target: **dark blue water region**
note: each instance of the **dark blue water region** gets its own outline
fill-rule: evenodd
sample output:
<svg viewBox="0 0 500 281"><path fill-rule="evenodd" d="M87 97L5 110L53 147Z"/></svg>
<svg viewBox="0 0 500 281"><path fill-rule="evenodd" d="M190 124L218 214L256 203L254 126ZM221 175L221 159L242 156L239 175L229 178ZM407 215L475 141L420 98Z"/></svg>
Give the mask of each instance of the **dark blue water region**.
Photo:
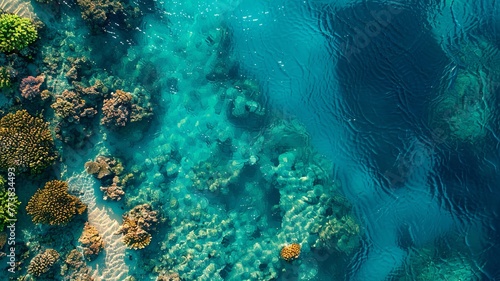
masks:
<svg viewBox="0 0 500 281"><path fill-rule="evenodd" d="M462 275L463 280L500 280L500 202L500 170L499 128L500 120L499 91L500 4L495 1L349 1L243 1L230 17L233 36L233 50L240 60L243 72L259 80L267 96L269 105L301 120L306 126L316 147L336 164L335 175L342 183L344 193L356 207L367 233L363 249L354 257L345 275L347 280L381 280L401 278L401 268L409 277L418 265L408 263L411 257L427 248L435 249L434 255L453 263L447 256L451 248L461 247L461 253L473 260L472 275Z"/></svg>

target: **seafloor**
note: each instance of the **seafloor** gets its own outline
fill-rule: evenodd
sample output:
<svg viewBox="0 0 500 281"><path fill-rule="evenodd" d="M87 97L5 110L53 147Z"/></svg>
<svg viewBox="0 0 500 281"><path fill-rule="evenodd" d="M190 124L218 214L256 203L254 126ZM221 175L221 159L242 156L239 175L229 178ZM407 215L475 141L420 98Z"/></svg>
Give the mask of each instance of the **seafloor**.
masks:
<svg viewBox="0 0 500 281"><path fill-rule="evenodd" d="M0 209L0 280L366 280L500 280L499 204L500 154L499 143L500 5L493 1L456 1L304 1L188 0L184 1L122 0L2 0L0 11L30 19L37 32L37 39L20 49L3 49L9 36L26 37L25 25L13 31L0 19L0 169L1 173ZM11 208L17 209L17 215L11 216Z"/></svg>

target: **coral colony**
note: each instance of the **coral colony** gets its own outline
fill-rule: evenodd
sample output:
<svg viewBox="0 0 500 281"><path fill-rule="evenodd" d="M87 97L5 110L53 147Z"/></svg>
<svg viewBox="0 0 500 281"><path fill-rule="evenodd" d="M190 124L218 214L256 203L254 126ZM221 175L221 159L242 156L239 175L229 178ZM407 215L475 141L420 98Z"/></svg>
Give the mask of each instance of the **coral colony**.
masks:
<svg viewBox="0 0 500 281"><path fill-rule="evenodd" d="M171 2L116 0L37 1L12 0L1 2L0 13L0 243L1 280L78 280L82 281L183 280L304 280L343 280L350 263L362 249L366 233L363 220L341 191L342 182L331 173L336 167L315 150L304 125L295 119L272 110L262 89L263 81L247 77L231 52L232 32L223 13L236 7L232 0L219 6L209 1L185 1L181 4ZM458 106L467 89L481 87L468 80L473 74L466 72L459 74L442 105L442 111ZM455 140L481 139L485 132L476 119L468 121L466 130L458 126L460 116L452 115L448 129ZM423 250L424 258L408 261L422 266L416 273L425 280L437 270L429 266L443 261L431 254L433 248ZM449 252L451 262L440 266L448 273L459 267L461 276L472 277L471 263ZM481 110L480 105L471 106L470 111ZM471 46L465 54L475 53Z"/></svg>

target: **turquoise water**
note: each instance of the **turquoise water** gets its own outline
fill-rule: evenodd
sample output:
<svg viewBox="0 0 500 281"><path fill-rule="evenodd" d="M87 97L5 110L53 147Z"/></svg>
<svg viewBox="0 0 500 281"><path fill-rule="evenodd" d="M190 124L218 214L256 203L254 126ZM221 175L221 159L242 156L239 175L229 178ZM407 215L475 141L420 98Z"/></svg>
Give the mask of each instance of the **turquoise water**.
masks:
<svg viewBox="0 0 500 281"><path fill-rule="evenodd" d="M2 54L1 61L17 70L12 89L2 89L0 118L23 108L49 122L59 159L41 174L16 174L16 187L21 204L16 225L16 274L8 271L7 257L2 258L1 280L177 280L244 280L496 280L500 278L498 218L499 147L500 5L494 1L263 1L94 1L98 6L89 6L83 1L26 2L16 0L2 3L3 9L41 22L38 42L18 54ZM69 192L88 207L63 227L35 224L25 210L35 191L54 178L68 182ZM81 239L85 221L96 228L103 245L99 255L77 263L70 259L81 252L86 259L88 246ZM127 222L139 209L144 213L136 222L152 239L136 250L127 240ZM49 97L24 98L18 89L23 77L45 75L41 89L47 89ZM39 276L27 268L41 263L34 257L49 249L57 250L60 257ZM72 105L78 112L63 118L54 104L69 98L66 90L77 94ZM295 243L300 245L300 255L287 261L280 254L283 247ZM92 173L89 165L109 165L109 174ZM113 98L122 91L130 94L130 104L121 104ZM105 13L86 13L96 7ZM152 211L138 208L149 203Z"/></svg>

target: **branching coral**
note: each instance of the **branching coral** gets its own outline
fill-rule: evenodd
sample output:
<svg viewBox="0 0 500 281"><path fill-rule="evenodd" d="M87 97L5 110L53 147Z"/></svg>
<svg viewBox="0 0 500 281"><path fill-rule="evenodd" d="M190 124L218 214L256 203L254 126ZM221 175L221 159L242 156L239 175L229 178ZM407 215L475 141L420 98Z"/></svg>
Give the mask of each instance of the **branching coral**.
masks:
<svg viewBox="0 0 500 281"><path fill-rule="evenodd" d="M99 27L103 27L106 23L110 14L115 14L123 11L124 9L121 3L117 1L103 0L94 1L86 0L76 0L77 4L82 10L82 18L91 24L95 28Z"/></svg>
<svg viewBox="0 0 500 281"><path fill-rule="evenodd" d="M36 77L30 76L29 76L21 80L20 87L21 95L25 98L29 100L41 95L40 87L43 83L45 79L46 78L42 75Z"/></svg>
<svg viewBox="0 0 500 281"><path fill-rule="evenodd" d="M69 222L75 214L82 214L86 209L86 205L83 203L76 197L68 193L68 186L66 182L57 180L53 180L46 183L44 187L36 191L29 201L26 208L28 213L33 216L33 222L38 223L43 223L53 225L63 225Z"/></svg>
<svg viewBox="0 0 500 281"><path fill-rule="evenodd" d="M97 114L97 110L93 107L87 106L85 100L80 97L80 95L75 92L66 90L60 95L56 96L56 101L51 106L54 110L57 116L61 118L70 123L79 123L82 117L86 117L91 118Z"/></svg>
<svg viewBox="0 0 500 281"><path fill-rule="evenodd" d="M82 243L84 257L89 261L93 261L104 247L104 242L101 236L96 228L87 222L84 227L81 237L79 238L79 242Z"/></svg>
<svg viewBox="0 0 500 281"><path fill-rule="evenodd" d="M30 19L24 18L14 14L5 14L0 14L0 52L7 52L18 51L26 47L37 39L38 34L35 26Z"/></svg>
<svg viewBox="0 0 500 281"><path fill-rule="evenodd" d="M150 231L154 230L154 227L158 221L157 212L152 210L152 207L148 204L145 204L134 207L133 209L123 216L123 223L120 229L116 234L123 234L123 240L126 245L130 248L135 249L141 249L145 247L149 244L151 240L151 236Z"/></svg>
<svg viewBox="0 0 500 281"><path fill-rule="evenodd" d="M114 93L113 93L111 98L104 100L103 107L103 117L100 123L107 126L125 126L130 119L130 115L132 110L132 94L119 90L118 90Z"/></svg>
<svg viewBox="0 0 500 281"><path fill-rule="evenodd" d="M43 252L35 256L31 261L28 267L28 273L38 277L39 276L45 273L50 270L50 269L58 260L60 256L58 252L56 250L52 249L48 249Z"/></svg>
<svg viewBox="0 0 500 281"><path fill-rule="evenodd" d="M16 72L12 69L13 68L1 66L3 67L0 67L0 89L10 87L12 84L12 79L11 81L14 72Z"/></svg>
<svg viewBox="0 0 500 281"><path fill-rule="evenodd" d="M0 120L0 169L6 169L10 167L16 168L16 171L23 172L31 171L31 173L38 173L53 163L56 158L55 153L53 149L54 145L53 139L48 126L41 118L31 116L26 110L20 110L13 114L9 113Z"/></svg>
<svg viewBox="0 0 500 281"><path fill-rule="evenodd" d="M100 187L101 191L105 192L104 199L105 200L109 199L117 201L121 200L122 196L126 194L125 193L122 186L118 185L120 180L118 176L113 177L113 182L110 186L104 187Z"/></svg>
<svg viewBox="0 0 500 281"><path fill-rule="evenodd" d="M108 127L121 127L125 126L129 122L134 122L139 121L152 114L148 110L138 105L133 103L133 96L129 93L125 92L121 90L117 90L116 92L112 94L111 98L105 99L102 107L103 115L101 122L102 125L106 125Z"/></svg>
<svg viewBox="0 0 500 281"><path fill-rule="evenodd" d="M300 254L301 248L300 244L296 243L291 243L293 244L286 245L281 249L280 253L280 257L285 260L287 261L291 261L298 258Z"/></svg>

